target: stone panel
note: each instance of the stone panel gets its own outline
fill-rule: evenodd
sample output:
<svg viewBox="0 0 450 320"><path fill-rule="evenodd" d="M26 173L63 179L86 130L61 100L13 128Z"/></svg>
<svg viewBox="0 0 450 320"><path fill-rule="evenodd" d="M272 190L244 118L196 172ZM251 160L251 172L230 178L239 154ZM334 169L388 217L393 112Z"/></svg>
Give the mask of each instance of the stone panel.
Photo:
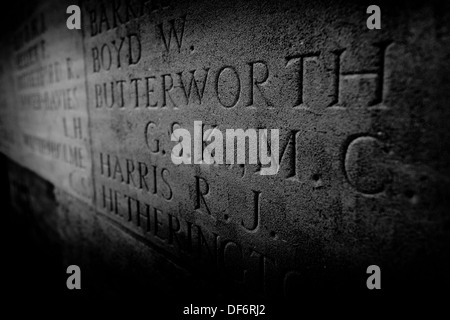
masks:
<svg viewBox="0 0 450 320"><path fill-rule="evenodd" d="M22 147L22 164L36 172L56 185L86 201L92 201L90 143L88 127L82 35L80 31L73 31L66 28L66 9L70 1L48 1L40 5L29 19L22 24L14 36L14 50L12 58L14 71L18 125L20 129L19 139Z"/></svg>
<svg viewBox="0 0 450 320"><path fill-rule="evenodd" d="M218 279L233 292L247 293L255 297L297 297L301 287L319 293L326 290L365 289L366 267L373 264L381 266L391 284L424 270L429 279L437 279L449 265L448 240L450 174L449 85L450 16L448 4L438 1L402 4L382 3L382 29L370 31L366 26L368 4L339 1L112 1L90 0L81 2L83 30L67 30L66 1L47 1L17 31L12 54L5 49L2 67L1 151L54 185L61 223L51 226L64 238L73 231L77 239L67 245L73 249L77 241L88 247L117 246L118 252L105 254L105 261L117 259L119 270L125 271L131 258L139 261L139 271L148 262L153 276L166 267L184 278ZM204 156L194 150L197 144L205 148L202 138L212 127L225 134L227 129L279 129L278 171L276 175L262 175L265 164L197 164ZM172 133L181 128L191 131L191 150L182 150L193 159L191 164L174 164ZM80 251L74 255L85 261L89 251ZM14 82L13 95L5 93ZM19 156L13 156L14 144Z"/></svg>
<svg viewBox="0 0 450 320"><path fill-rule="evenodd" d="M450 114L442 107L450 97L442 85L433 85L434 81L449 81L440 70L448 69L448 38L436 32L445 29L442 20L436 19L429 5L406 9L393 5L383 6L383 29L375 31L366 29L366 8L362 5L324 2L192 2L188 3L162 2L121 4L115 7L109 2L90 1L83 10L88 25L84 40L92 139L96 208L100 213L143 242L162 250L171 258L195 269L203 268L232 279L238 287L247 288L264 296L295 295L297 282L324 283L329 273L326 268L358 268L376 261L388 265L397 253L397 245L432 214L443 216L448 204L437 199L434 193L448 191L448 165L443 154L434 158L430 153L447 143L448 130L439 131ZM172 164L170 134L178 127L194 132L194 121L203 121L201 136L208 129L280 129L280 171L274 176L260 176L261 165L226 165ZM426 203L436 204L431 210Z"/></svg>

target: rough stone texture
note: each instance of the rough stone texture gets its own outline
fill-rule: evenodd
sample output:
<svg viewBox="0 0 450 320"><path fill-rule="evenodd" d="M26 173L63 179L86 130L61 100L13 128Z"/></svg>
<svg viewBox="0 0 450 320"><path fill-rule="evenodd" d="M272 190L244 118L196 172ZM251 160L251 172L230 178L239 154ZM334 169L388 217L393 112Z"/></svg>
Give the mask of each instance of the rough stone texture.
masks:
<svg viewBox="0 0 450 320"><path fill-rule="evenodd" d="M395 4L382 2L382 30L366 29L366 4L338 1L254 1L152 2L142 8L138 2L122 3L115 14L112 2L86 1L82 5L83 33L66 30L62 18L43 36L57 46L75 45L61 53L55 48L55 60L65 61L69 51L81 74L75 85L81 90L86 82L86 100L74 114L83 118L86 157L83 181L67 188L68 168L28 153L21 163L54 184L54 195L45 194L40 188L30 190L32 202L20 198L21 192L12 193L17 212L29 209L43 229L52 230L64 266L73 263L89 269L86 284L91 294L102 292L107 297L119 297L131 291L145 292L151 286L162 295L182 297L196 292L201 296L296 297L301 293L352 291L366 292L367 266L377 264L383 271L383 290L392 291L449 282L449 156L449 79L450 20L448 3L440 1ZM194 121L202 121L207 128L280 129L280 172L274 176L261 176L259 165L174 165L170 159L172 130L179 127L193 130ZM41 111L19 109L20 130L65 142L60 120L66 113L50 115ZM10 171L10 184L28 175L39 185L45 182L23 169ZM49 215L41 215L39 207L49 208ZM77 34L75 42L65 34Z"/></svg>
<svg viewBox="0 0 450 320"><path fill-rule="evenodd" d="M5 42L1 43L2 48L0 62L1 60L0 71L0 147L1 153L8 155L10 158L20 162L19 156L20 152L19 148L17 147L18 143L18 130L16 130L17 119L17 115L14 111L15 105L15 96L10 93L14 91L14 80L12 72L12 56L11 47Z"/></svg>
<svg viewBox="0 0 450 320"><path fill-rule="evenodd" d="M81 32L67 29L65 11L72 1L45 1L39 5L31 16L20 25L14 35L12 62L14 69L13 75L16 110L16 124L19 138L17 142L22 165L28 167L56 185L75 195L84 201L92 201L91 166L89 139L83 52L83 44Z"/></svg>

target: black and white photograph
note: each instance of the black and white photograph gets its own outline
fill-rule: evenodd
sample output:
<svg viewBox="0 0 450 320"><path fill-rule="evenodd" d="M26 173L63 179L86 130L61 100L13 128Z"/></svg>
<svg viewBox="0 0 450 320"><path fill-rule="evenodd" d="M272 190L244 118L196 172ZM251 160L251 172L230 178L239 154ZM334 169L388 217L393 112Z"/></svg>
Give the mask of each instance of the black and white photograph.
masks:
<svg viewBox="0 0 450 320"><path fill-rule="evenodd" d="M407 301L405 310L413 312L435 296L449 302L450 272L450 2L446 0L412 1L244 0L4 0L0 25L0 95L1 271L2 308L34 314L33 302L46 310L46 315L62 319L72 309L87 313L92 305L114 314L121 308L141 312L139 319L307 319L304 309L318 303L317 311L333 311L330 302L355 312L359 300L371 307L359 316ZM63 314L55 310L65 305L70 306Z"/></svg>

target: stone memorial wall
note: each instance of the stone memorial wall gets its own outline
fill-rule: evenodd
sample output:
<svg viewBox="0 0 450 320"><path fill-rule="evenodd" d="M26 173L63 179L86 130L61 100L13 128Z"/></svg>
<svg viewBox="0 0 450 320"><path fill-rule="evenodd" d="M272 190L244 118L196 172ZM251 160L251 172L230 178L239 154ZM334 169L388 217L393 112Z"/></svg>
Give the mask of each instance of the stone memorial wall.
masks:
<svg viewBox="0 0 450 320"><path fill-rule="evenodd" d="M118 265L118 272L127 273L133 263L142 266L138 274L158 274L166 278L172 289L189 280L205 287L209 279L221 279L221 286L255 297L294 297L306 289L317 292L347 289L366 290L367 266L379 265L392 283L424 270L430 282L448 267L450 172L449 88L450 8L444 1L399 4L382 2L382 29L370 30L366 25L368 4L346 1L107 1L81 1L81 30L66 28L67 8L73 1L48 1L39 4L32 15L17 26L17 32L3 38L0 65L0 151L9 158L13 202L20 193L21 176L33 173L53 186L54 219L45 224L70 250L64 253L85 262L87 258L77 246L104 253L104 260ZM170 139L176 129L184 128L192 133L192 156L202 160L208 143L202 140L215 129L225 133L227 129L279 130L277 174L260 174L268 166L262 163L176 164L171 159L176 142Z"/></svg>
<svg viewBox="0 0 450 320"><path fill-rule="evenodd" d="M42 4L28 21L24 22L15 35L14 50L12 57L16 109L17 125L19 129L19 136L22 164L56 185L85 201L92 201L91 165L86 88L85 69L83 55L83 39L80 32L74 32L66 27L66 9L69 2L55 1Z"/></svg>

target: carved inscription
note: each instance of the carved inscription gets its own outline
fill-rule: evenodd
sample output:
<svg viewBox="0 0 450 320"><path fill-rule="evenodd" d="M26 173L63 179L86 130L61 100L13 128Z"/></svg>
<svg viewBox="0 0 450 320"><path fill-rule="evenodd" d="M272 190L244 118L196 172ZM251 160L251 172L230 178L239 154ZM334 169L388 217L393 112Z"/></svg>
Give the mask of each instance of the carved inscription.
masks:
<svg viewBox="0 0 450 320"><path fill-rule="evenodd" d="M367 233L383 244L398 241L387 230L397 230L398 207L414 217L413 206L420 206L421 197L409 185L425 181L441 181L438 172L446 172L446 163L437 152L429 155L424 146L431 144L441 151L444 140L430 128L444 128L445 117L436 116L435 109L442 111L446 101L437 82L427 83L440 70L446 70L443 29L435 34L412 21L408 13L397 13L405 22L389 31L371 32L362 24L348 23L340 15L341 9L331 3L326 10L304 10L309 4L289 2L285 4L248 2L226 3L123 0L107 1L89 0L82 3L84 27L80 33L65 28L65 2L52 1L40 7L17 31L13 44L5 49L0 64L0 150L71 194L92 204L101 217L189 270L222 277L232 284L266 296L294 295L315 269L315 278L326 274L325 262L331 260L340 266L350 261L334 259L346 250L352 250L351 260L366 257L361 251L375 246L365 241ZM250 150L239 153L236 146L272 149L278 143L264 141L249 134L214 151L214 156L227 155L232 161L207 165L203 153L217 137L211 132L232 129L245 131L250 128L261 130L279 129L278 151L266 155L280 166L275 176L260 175L264 165L260 159L246 163L237 162L234 158L255 159ZM171 136L179 127L194 133L188 148L175 148ZM172 162L172 153L179 157L193 158L195 164ZM443 41L429 49L430 39L438 35ZM428 57L426 52L440 52L442 59ZM363 9L357 19L365 20ZM445 84L446 77L441 75L438 80Z"/></svg>
<svg viewBox="0 0 450 320"><path fill-rule="evenodd" d="M65 3L58 2L58 6L48 2L40 8L20 32L23 36L18 38L13 54L15 87L18 110L18 125L21 131L19 137L23 152L23 164L72 194L86 201L92 200L91 166L87 111L82 36L77 33L71 33L65 26L64 16L59 14L59 10L63 10Z"/></svg>
<svg viewBox="0 0 450 320"><path fill-rule="evenodd" d="M338 140L326 132L333 132L329 125L338 119L351 117L362 108L370 112L371 108L385 109L385 98L389 93L386 59L392 42L366 42L362 52L351 46L328 46L293 50L283 54L283 48L275 46L271 55L255 53L239 55L238 51L246 52L248 44L239 37L233 44L236 50L225 55L229 48L226 44L215 40L216 33L212 30L204 40L196 37L199 15L189 6L160 3L151 10L137 3L113 4L91 1L84 8L90 31L85 34L85 54L92 136L96 208L107 218L145 242L194 267L211 268L241 284L268 294L272 289L288 295L299 274L295 257L284 269L279 262L289 255L301 238L296 232L306 203L334 192L335 182L340 179L355 191L367 195L377 192L389 181L375 174L372 187L360 173L356 140L349 145L345 138L364 128L354 124L343 129ZM169 138L176 128L192 129L195 121L202 121L201 136L210 128L224 129L257 127L263 129L280 128L279 173L271 178L260 177L261 165L202 165L198 167L173 165L170 155L174 145ZM314 203L315 212L330 210L334 205L333 200ZM213 52L207 45L208 41L217 44ZM348 148L344 160L341 156L342 148ZM287 222L296 227L286 229ZM202 150L209 144L203 140Z"/></svg>

